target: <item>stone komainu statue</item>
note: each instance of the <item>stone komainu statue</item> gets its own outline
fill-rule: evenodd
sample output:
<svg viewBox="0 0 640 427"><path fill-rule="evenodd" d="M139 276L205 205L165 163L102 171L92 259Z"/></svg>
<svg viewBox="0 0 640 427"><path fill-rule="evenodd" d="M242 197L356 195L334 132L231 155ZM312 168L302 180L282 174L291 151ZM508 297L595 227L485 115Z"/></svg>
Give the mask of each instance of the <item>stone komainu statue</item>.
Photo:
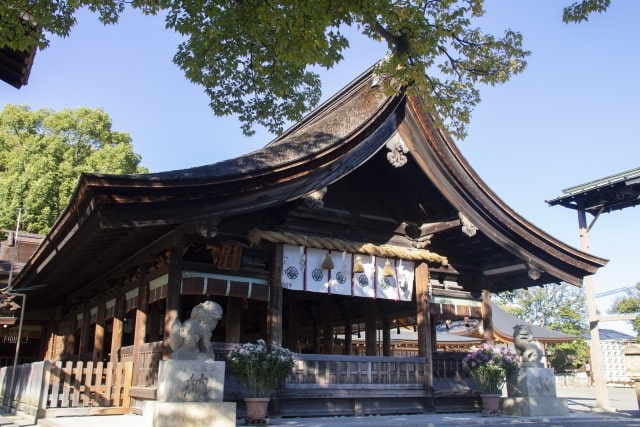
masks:
<svg viewBox="0 0 640 427"><path fill-rule="evenodd" d="M522 358L522 366L542 366L543 349L539 342L535 341L533 337L532 329L530 325L515 325L514 330L513 339L517 354Z"/></svg>
<svg viewBox="0 0 640 427"><path fill-rule="evenodd" d="M171 327L169 339L169 344L173 352L170 356L173 359L205 359L214 357L211 347L211 336L219 321L222 317L223 311L222 307L218 304L212 301L205 301L192 309L190 318L182 323L177 318Z"/></svg>

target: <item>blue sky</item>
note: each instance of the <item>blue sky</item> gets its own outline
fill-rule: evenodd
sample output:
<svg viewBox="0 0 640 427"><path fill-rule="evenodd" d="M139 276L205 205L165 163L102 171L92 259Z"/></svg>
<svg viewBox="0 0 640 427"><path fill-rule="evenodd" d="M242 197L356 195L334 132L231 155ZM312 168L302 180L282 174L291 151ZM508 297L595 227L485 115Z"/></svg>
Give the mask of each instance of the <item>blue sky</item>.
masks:
<svg viewBox="0 0 640 427"><path fill-rule="evenodd" d="M569 245L580 247L577 214L563 207L548 207L545 201L559 196L564 188L640 167L640 147L635 137L639 114L640 84L637 80L639 28L640 2L615 1L606 14L593 16L588 23L566 25L561 22L562 7L574 0L489 0L480 26L498 35L508 27L523 33L525 48L532 51L526 71L502 86L482 88L482 102L473 115L467 139L457 142L474 169L504 201L527 220ZM114 130L130 133L136 151L142 155L142 164L153 171L173 170L207 164L249 152L269 142L274 137L259 129L253 138L244 138L234 117L214 118L202 89L188 82L171 61L180 37L164 29L163 19L126 13L117 26L103 27L92 14L81 14L69 38L52 40L50 48L37 53L28 85L19 90L8 85L0 84L0 104L27 104L33 109L44 108L60 109L80 107L101 108L112 117ZM637 207L600 216L591 232L591 253L611 260L593 279L596 293L634 285L640 281L639 256L635 245L640 239ZM323 94L326 99L384 55L385 48L361 37L353 40L343 64L323 74ZM598 310L605 313L616 296L597 299ZM599 327L632 332L625 322L606 323Z"/></svg>

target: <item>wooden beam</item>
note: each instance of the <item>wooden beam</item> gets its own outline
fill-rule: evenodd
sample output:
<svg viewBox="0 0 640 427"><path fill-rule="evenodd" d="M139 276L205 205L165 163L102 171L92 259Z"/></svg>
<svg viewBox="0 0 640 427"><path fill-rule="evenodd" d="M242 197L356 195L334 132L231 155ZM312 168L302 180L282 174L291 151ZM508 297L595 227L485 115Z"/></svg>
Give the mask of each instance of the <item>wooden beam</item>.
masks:
<svg viewBox="0 0 640 427"><path fill-rule="evenodd" d="M93 355L93 362L103 361L104 351L105 326L106 306L104 302L105 301L101 301L98 306L97 316L94 336Z"/></svg>
<svg viewBox="0 0 640 427"><path fill-rule="evenodd" d="M382 355L385 356L391 356L391 350L390 321L387 313L386 312L382 314L382 336L383 334Z"/></svg>
<svg viewBox="0 0 640 427"><path fill-rule="evenodd" d="M331 296L327 295L323 295L322 305L323 309L323 354L333 354L333 304Z"/></svg>
<svg viewBox="0 0 640 427"><path fill-rule="evenodd" d="M607 321L617 321L630 320L634 320L636 319L638 315L636 314L621 314L619 315L603 316L599 316L598 315L597 320L602 322Z"/></svg>
<svg viewBox="0 0 640 427"><path fill-rule="evenodd" d="M76 328L77 321L77 317L75 312L71 310L70 319L67 325L67 330L65 334L64 341L64 345L62 357L62 360L70 360L75 353L76 339L77 339L76 334L77 326Z"/></svg>
<svg viewBox="0 0 640 427"><path fill-rule="evenodd" d="M435 339L432 335L433 331L429 307L429 269L427 263L422 263L416 266L415 273L416 299L416 314L418 334L418 357L425 357L427 365L425 379L425 387L429 389L433 387L433 365L432 358L434 346L431 342Z"/></svg>
<svg viewBox="0 0 640 427"><path fill-rule="evenodd" d="M121 263L115 266L85 286L84 289L90 289L94 287L100 287L106 279L115 277L119 278L126 275L134 268L140 265L153 263L157 254L174 246L178 246L182 245L185 234L194 233L195 229L193 225L184 225L173 230L165 234L131 256Z"/></svg>
<svg viewBox="0 0 640 427"><path fill-rule="evenodd" d="M345 333L344 337L345 337L343 352L344 355L351 355L353 347L352 332L351 334L352 328L352 323L350 317L346 316L345 315L344 322Z"/></svg>
<svg viewBox="0 0 640 427"><path fill-rule="evenodd" d="M428 236L436 234L461 226L461 222L458 218L457 220L445 221L430 223L425 223L420 226L421 236Z"/></svg>
<svg viewBox="0 0 640 427"><path fill-rule="evenodd" d="M492 311L490 295L490 291L484 290L482 294L482 309L483 331L483 342L489 345L494 345L494 332Z"/></svg>
<svg viewBox="0 0 640 427"><path fill-rule="evenodd" d="M297 352L298 336L298 307L297 300L298 292L287 291L286 298L288 310L287 325L287 335L286 346L290 349Z"/></svg>
<svg viewBox="0 0 640 427"><path fill-rule="evenodd" d="M133 352L133 360L136 365L140 363L139 357L140 355L140 346L144 344L147 331L147 314L149 307L149 285L145 279L145 273L142 274L141 280L142 282L139 288L138 295L138 302L135 315L134 333ZM134 370L133 384L138 385L138 370Z"/></svg>
<svg viewBox="0 0 640 427"><path fill-rule="evenodd" d="M268 342L275 344L282 345L283 337L282 322L283 324L283 300L282 277L282 256L283 252L282 245L275 245L272 255L270 293L267 309L267 328Z"/></svg>
<svg viewBox="0 0 640 427"><path fill-rule="evenodd" d="M110 361L115 365L118 361L118 354L117 356L118 349L122 347L123 340L124 326L125 295L122 292L122 288L118 286L114 310L114 315L112 329L111 352Z"/></svg>
<svg viewBox="0 0 640 427"><path fill-rule="evenodd" d="M89 330L91 326L89 322L90 320L90 311L88 305L84 304L82 312L83 316L82 319L80 337L79 350L79 354L87 353L91 349L88 347L94 343L89 343Z"/></svg>
<svg viewBox="0 0 640 427"><path fill-rule="evenodd" d="M148 342L154 342L160 339L159 335L160 327L160 301L157 301L149 305L149 318L148 322L149 326L148 329L149 337Z"/></svg>
<svg viewBox="0 0 640 427"><path fill-rule="evenodd" d="M365 309L365 351L367 356L377 356L377 305L375 300L367 298L363 301Z"/></svg>
<svg viewBox="0 0 640 427"><path fill-rule="evenodd" d="M166 306L166 310L164 322L163 353L163 360L167 360L171 352L169 341L171 327L180 314L180 296L182 277L183 249L181 246L172 246L170 250L170 254Z"/></svg>
<svg viewBox="0 0 640 427"><path fill-rule="evenodd" d="M228 297L226 311L224 317L226 329L226 335L225 339L227 343L239 343L241 339L242 323L242 298L236 297Z"/></svg>

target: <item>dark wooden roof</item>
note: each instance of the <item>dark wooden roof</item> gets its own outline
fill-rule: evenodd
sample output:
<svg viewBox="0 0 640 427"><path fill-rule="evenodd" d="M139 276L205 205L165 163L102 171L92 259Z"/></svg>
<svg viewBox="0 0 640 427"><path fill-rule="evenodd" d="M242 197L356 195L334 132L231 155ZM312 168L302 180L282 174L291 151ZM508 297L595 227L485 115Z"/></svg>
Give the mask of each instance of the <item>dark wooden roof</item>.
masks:
<svg viewBox="0 0 640 427"><path fill-rule="evenodd" d="M0 242L0 288L5 288L8 284L10 276L15 278L24 265L32 255L42 240L44 236L32 233L20 232L16 235L15 231L11 230L0 230L7 234L7 240Z"/></svg>
<svg viewBox="0 0 640 427"><path fill-rule="evenodd" d="M568 208L589 213L595 216L600 214L635 206L640 204L640 168L634 169L575 186L562 190L563 195L546 202L551 206L559 205Z"/></svg>
<svg viewBox="0 0 640 427"><path fill-rule="evenodd" d="M258 221L275 228L338 235L343 239L384 244L411 245L428 243L428 249L448 257L450 266L441 266L434 274L444 277L453 276L466 291L489 290L495 292L562 281L580 286L584 276L595 273L606 261L563 244L530 224L506 206L478 177L443 130L435 127L423 99L383 96L369 70L303 120L264 148L240 157L194 168L152 174L120 176L87 174L82 176L69 206L16 280L16 288L48 284L34 292L52 304L72 291L108 274L114 274L127 258L162 247L164 240L176 239L176 230L187 232L196 230L204 224L226 221L227 225ZM315 213L305 208L302 200L311 193L328 187L323 208ZM393 167L388 160L395 155L406 159L405 166ZM539 276L529 274L534 269Z"/></svg>
<svg viewBox="0 0 640 427"><path fill-rule="evenodd" d="M5 48L0 49L0 80L4 81L10 85L18 89L27 84L31 70L36 51L35 47L27 51L16 51L5 47Z"/></svg>

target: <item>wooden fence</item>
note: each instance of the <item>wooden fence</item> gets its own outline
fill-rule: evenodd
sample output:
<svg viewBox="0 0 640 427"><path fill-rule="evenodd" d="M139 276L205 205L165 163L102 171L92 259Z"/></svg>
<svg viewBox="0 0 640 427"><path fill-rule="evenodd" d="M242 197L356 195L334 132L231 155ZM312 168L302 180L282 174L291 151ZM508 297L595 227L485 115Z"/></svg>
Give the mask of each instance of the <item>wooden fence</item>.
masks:
<svg viewBox="0 0 640 427"><path fill-rule="evenodd" d="M48 417L103 414L119 414L128 413L130 405L129 389L131 385L133 370L133 362L120 362L116 364L97 362L53 362L45 361L16 366L15 379L12 382L13 367L3 367L0 371L0 392L4 406L9 404L16 410L33 416L37 419Z"/></svg>

